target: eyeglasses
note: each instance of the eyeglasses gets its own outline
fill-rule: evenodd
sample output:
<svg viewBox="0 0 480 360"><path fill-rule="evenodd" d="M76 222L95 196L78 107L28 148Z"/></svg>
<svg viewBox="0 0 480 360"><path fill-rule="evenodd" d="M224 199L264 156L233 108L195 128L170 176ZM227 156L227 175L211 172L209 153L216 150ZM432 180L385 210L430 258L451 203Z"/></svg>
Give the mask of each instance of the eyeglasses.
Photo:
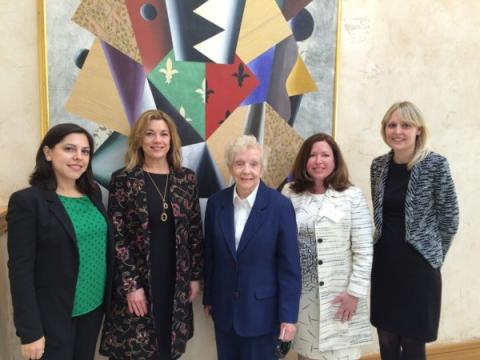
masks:
<svg viewBox="0 0 480 360"><path fill-rule="evenodd" d="M274 350L273 355L277 358L281 359L285 358L291 347L291 341L287 342L284 342L280 340L278 340L278 342Z"/></svg>

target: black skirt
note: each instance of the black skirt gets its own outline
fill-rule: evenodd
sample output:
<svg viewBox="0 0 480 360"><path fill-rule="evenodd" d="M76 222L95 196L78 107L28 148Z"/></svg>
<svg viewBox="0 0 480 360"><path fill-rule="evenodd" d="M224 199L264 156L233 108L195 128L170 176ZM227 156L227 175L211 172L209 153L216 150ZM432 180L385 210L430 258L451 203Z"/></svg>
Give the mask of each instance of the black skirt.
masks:
<svg viewBox="0 0 480 360"><path fill-rule="evenodd" d="M437 338L441 304L441 274L439 269L434 269L416 249L405 241L405 198L410 174L405 165L399 165L392 162L390 166L385 189L383 208L383 224L382 235L374 248L371 289L371 324L378 328L402 336L416 340L426 342L433 341Z"/></svg>

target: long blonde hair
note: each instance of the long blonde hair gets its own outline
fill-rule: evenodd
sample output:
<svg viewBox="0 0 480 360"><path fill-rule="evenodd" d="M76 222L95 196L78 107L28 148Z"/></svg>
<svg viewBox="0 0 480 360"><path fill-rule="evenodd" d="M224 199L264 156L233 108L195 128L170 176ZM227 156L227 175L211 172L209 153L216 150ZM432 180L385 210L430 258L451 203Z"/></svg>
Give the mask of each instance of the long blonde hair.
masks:
<svg viewBox="0 0 480 360"><path fill-rule="evenodd" d="M160 110L148 110L141 114L131 131L128 140L128 149L125 160L126 162L126 169L130 170L137 166L142 166L144 162L144 155L142 147L145 132L150 121L155 120L163 120L169 129L170 135L170 148L167 154L167 161L169 165L174 170L180 170L182 161L181 150L181 142L175 124L169 115Z"/></svg>
<svg viewBox="0 0 480 360"><path fill-rule="evenodd" d="M381 124L381 134L384 141L388 146L385 130L388 123L393 113L397 110L399 110L399 114L402 120L420 129L420 133L417 135L415 145L414 154L412 158L407 164L407 168L410 169L416 164L424 159L431 151L429 147L429 133L421 112L412 102L405 101L395 103L388 109L383 118Z"/></svg>

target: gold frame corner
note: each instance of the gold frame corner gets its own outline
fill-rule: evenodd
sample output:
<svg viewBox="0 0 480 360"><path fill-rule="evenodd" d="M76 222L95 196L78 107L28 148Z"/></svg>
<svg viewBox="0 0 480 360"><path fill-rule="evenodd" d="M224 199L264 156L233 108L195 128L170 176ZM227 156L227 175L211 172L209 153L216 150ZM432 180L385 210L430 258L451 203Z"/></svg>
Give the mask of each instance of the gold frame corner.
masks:
<svg viewBox="0 0 480 360"><path fill-rule="evenodd" d="M335 73L334 77L333 94L333 103L332 126L332 136L335 140L336 137L338 116L338 109L339 87L340 61L341 36L341 32L342 22L341 23L342 15L342 0L337 0L337 25L336 38L335 61L334 69Z"/></svg>
<svg viewBox="0 0 480 360"><path fill-rule="evenodd" d="M40 134L42 138L45 135L49 127L49 104L48 81L48 63L47 40L46 8L46 0L37 0L38 37L37 41L38 47L38 65L39 85L40 119Z"/></svg>

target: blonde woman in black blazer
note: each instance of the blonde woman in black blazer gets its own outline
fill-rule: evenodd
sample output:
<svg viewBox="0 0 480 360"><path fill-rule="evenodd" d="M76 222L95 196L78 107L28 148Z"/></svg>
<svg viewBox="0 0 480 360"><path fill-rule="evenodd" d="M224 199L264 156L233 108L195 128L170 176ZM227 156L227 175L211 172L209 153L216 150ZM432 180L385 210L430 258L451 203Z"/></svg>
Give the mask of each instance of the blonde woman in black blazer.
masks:
<svg viewBox="0 0 480 360"><path fill-rule="evenodd" d="M381 356L383 360L412 359L425 359L425 343L437 339L441 301L441 276L440 269L458 227L458 207L454 184L450 172L447 160L442 156L429 150L427 128L418 107L409 102L401 102L392 105L383 118L381 132L385 143L391 148L390 152L373 160L371 168L372 197L375 223L375 241L371 288L371 321L378 331Z"/></svg>
<svg viewBox="0 0 480 360"><path fill-rule="evenodd" d="M103 315L103 307L108 301L112 260L113 245L108 236L108 223L99 188L93 181L91 165L91 154L93 150L93 140L86 130L74 124L61 124L50 129L40 145L36 159L36 167L30 179L31 187L15 192L10 198L7 217L8 225L8 265L16 331L20 339L22 355L29 359L66 360L93 360L95 352L95 347ZM78 208L76 204L80 204L81 216L71 217ZM83 224L82 220L90 216L91 223ZM89 252L91 246L94 250Z"/></svg>

